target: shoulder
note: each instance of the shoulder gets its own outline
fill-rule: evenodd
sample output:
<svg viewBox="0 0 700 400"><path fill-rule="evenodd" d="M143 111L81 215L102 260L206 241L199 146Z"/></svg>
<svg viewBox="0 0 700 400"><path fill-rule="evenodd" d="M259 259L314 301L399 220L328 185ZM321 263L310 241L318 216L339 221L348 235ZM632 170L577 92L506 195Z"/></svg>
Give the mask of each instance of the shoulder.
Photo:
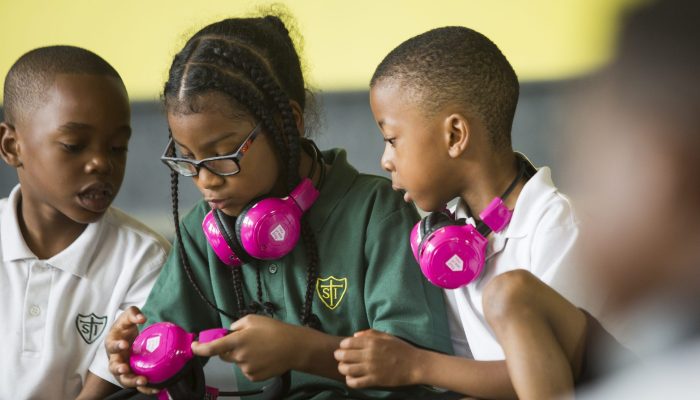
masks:
<svg viewBox="0 0 700 400"><path fill-rule="evenodd" d="M199 200L182 218L181 223L181 227L185 229L188 233L197 232L201 231L202 222L207 213L211 210L204 200Z"/></svg>
<svg viewBox="0 0 700 400"><path fill-rule="evenodd" d="M565 227L577 227L579 223L574 207L569 198L563 194L557 191L552 194L542 206L541 210L540 227L550 229Z"/></svg>
<svg viewBox="0 0 700 400"><path fill-rule="evenodd" d="M393 190L390 180L384 177L370 174L359 173L350 188L349 194L359 196L365 196L369 195L376 200L385 200L394 205L402 205L403 203L402 199L399 193Z"/></svg>
<svg viewBox="0 0 700 400"><path fill-rule="evenodd" d="M366 211L371 216L373 220L384 220L396 214L408 214L411 218L417 220L418 216L416 209L413 205L405 202L401 193L394 190L390 180L386 178L369 174L359 174L350 188L345 199L350 204L349 209L355 208L359 208Z"/></svg>
<svg viewBox="0 0 700 400"><path fill-rule="evenodd" d="M535 176L530 179L521 193L522 205L522 210L516 210L525 215L527 222L523 224L539 231L543 231L567 229L577 229L579 222L573 205L570 199L555 186L551 178L551 170L547 167L542 167ZM516 203L516 207L520 205Z"/></svg>
<svg viewBox="0 0 700 400"><path fill-rule="evenodd" d="M110 207L104 217L104 221L107 228L127 245L152 249L157 253L161 253L162 256L166 255L170 248L169 242L163 237L136 219L115 207Z"/></svg>
<svg viewBox="0 0 700 400"><path fill-rule="evenodd" d="M413 205L404 202L402 194L393 190L391 181L385 177L370 174L360 173L347 161L347 156L344 150L338 149L323 152L327 162L332 165L325 187L321 192L321 197L325 196L324 207L329 207L334 210L333 214L337 217L341 215L350 215L358 223L362 222L370 224L385 220L389 216L401 213L410 214L411 219L417 219L418 215Z"/></svg>

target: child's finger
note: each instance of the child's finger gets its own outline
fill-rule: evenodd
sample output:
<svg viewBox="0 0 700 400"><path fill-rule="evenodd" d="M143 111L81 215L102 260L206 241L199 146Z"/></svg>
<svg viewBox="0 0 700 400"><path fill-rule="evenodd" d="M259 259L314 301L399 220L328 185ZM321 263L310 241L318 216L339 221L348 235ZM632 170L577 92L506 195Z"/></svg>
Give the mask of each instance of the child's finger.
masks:
<svg viewBox="0 0 700 400"><path fill-rule="evenodd" d="M340 363L338 366L338 371L342 374L347 377L352 377L356 378L364 376L367 374L367 369L365 364L349 363Z"/></svg>
<svg viewBox="0 0 700 400"><path fill-rule="evenodd" d="M360 349L364 347L365 347L366 340L362 337L361 336L359 337L348 337L344 339L340 342L339 347L341 349Z"/></svg>
<svg viewBox="0 0 700 400"><path fill-rule="evenodd" d="M147 384L147 380L144 376L139 376L129 371L128 373L116 375L120 383L125 387L132 387L143 386Z"/></svg>
<svg viewBox="0 0 700 400"><path fill-rule="evenodd" d="M106 341L105 346L108 354L119 354L123 352L129 348L129 343L125 340L117 340L111 339Z"/></svg>
<svg viewBox="0 0 700 400"><path fill-rule="evenodd" d="M352 377L348 376L346 379L346 383L348 387L357 389L375 386L382 386L376 383L374 378L368 376L356 377Z"/></svg>
<svg viewBox="0 0 700 400"><path fill-rule="evenodd" d="M140 392L144 394L152 396L152 395L156 395L157 393L161 391L161 389L156 389L148 387L142 386L138 386L137 389Z"/></svg>
<svg viewBox="0 0 700 400"><path fill-rule="evenodd" d="M334 356L336 360L340 362L351 363L355 363L363 361L363 355L362 351L357 350L339 349L334 352Z"/></svg>
<svg viewBox="0 0 700 400"><path fill-rule="evenodd" d="M201 356L208 357L215 356L230 352L236 348L237 341L234 334L230 334L214 341L206 343L201 343L196 341L192 343L191 347L194 354Z"/></svg>
<svg viewBox="0 0 700 400"><path fill-rule="evenodd" d="M121 360L116 359L114 360L110 360L109 363L108 367L110 372L111 373L116 376L119 375L128 374L126 373L131 373L131 370L128 364L127 364Z"/></svg>
<svg viewBox="0 0 700 400"><path fill-rule="evenodd" d="M114 327L122 330L131 328L134 325L142 324L146 322L146 317L141 313L140 309L134 306L131 306L125 310L115 322Z"/></svg>

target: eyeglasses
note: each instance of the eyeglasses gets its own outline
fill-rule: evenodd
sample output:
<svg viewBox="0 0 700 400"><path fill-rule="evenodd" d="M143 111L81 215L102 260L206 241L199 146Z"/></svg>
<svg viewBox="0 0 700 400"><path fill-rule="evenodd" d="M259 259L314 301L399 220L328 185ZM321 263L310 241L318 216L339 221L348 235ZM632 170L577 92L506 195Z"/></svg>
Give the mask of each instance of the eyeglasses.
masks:
<svg viewBox="0 0 700 400"><path fill-rule="evenodd" d="M249 149L260 130L260 123L258 123L235 152L228 155L212 157L199 160L195 160L169 156L176 154L173 138L171 137L161 159L170 169L179 174L188 177L197 176L201 167L203 166L213 173L220 176L229 176L238 174L240 171L240 165L239 163L243 156Z"/></svg>

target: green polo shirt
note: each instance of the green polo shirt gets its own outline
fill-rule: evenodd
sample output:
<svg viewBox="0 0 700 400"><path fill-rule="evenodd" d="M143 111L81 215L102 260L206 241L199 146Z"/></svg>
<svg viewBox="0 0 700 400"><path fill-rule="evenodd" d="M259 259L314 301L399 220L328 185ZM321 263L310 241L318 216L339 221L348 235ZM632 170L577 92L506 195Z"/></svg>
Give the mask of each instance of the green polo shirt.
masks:
<svg viewBox="0 0 700 400"><path fill-rule="evenodd" d="M319 254L319 275L313 299L313 311L320 319L322 331L332 335L349 336L358 331L371 328L398 336L419 346L450 354L452 350L442 292L423 277L411 253L408 234L419 217L414 207L404 202L400 194L392 190L390 181L385 178L360 173L348 163L344 149L324 152L325 159L331 166L317 200L308 213L308 220L315 233ZM192 332L217 327L228 327L233 321L212 309L200 298L186 276L179 253L174 247L143 309L149 323L160 321L171 321ZM298 326L307 284L306 273L307 260L301 240L292 252L281 259L272 261L258 261L243 265L245 303L257 299L256 269L260 269L264 301L269 301L278 306L273 318ZM219 261L208 244L200 225L210 207L202 200L181 220L182 241L196 280L206 296L220 308L235 315L237 309L230 270ZM335 381L298 372L292 372L292 388L311 383L342 385ZM258 387L237 371L239 388L243 390ZM314 398L335 398L334 394L322 394Z"/></svg>

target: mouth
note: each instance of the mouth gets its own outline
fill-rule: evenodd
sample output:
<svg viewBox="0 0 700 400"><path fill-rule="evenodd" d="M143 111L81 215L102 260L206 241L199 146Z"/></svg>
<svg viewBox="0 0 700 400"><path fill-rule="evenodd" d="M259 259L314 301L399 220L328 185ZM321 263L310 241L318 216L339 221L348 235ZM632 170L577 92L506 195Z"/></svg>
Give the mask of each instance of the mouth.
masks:
<svg viewBox="0 0 700 400"><path fill-rule="evenodd" d="M222 199L208 198L204 200L207 202L211 209L219 209L221 210L225 208L229 205L230 201L229 199Z"/></svg>
<svg viewBox="0 0 700 400"><path fill-rule="evenodd" d="M396 191L403 192L403 197L405 202L407 203L411 203L413 200L411 196L406 189L403 188L397 185L392 185L392 189Z"/></svg>
<svg viewBox="0 0 700 400"><path fill-rule="evenodd" d="M82 207L94 213L101 213L107 210L107 209L111 204L115 195L114 187L110 184L100 182L91 184L85 187L78 192L78 200Z"/></svg>

